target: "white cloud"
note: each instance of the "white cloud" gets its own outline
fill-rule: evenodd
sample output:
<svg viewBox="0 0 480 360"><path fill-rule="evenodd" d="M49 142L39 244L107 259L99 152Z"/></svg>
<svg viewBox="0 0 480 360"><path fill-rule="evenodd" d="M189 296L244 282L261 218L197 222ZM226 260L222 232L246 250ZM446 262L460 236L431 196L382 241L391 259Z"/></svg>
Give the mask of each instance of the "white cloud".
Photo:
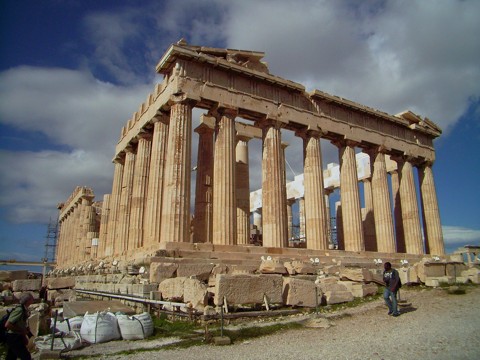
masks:
<svg viewBox="0 0 480 360"><path fill-rule="evenodd" d="M463 227L453 226L442 226L443 233L445 246L456 246L460 247L466 245L475 245L480 246L480 230L467 228Z"/></svg>
<svg viewBox="0 0 480 360"><path fill-rule="evenodd" d="M248 1L236 2L232 5L226 26L227 45L231 47L265 51L272 73L297 81L311 88L317 88L392 113L408 109L430 118L444 128L454 123L465 110L469 98L480 96L480 44L476 34L480 33L480 23L476 14L480 13L480 3L476 1L444 1L440 2L412 1L407 4L395 1L353 3L346 1L262 1Z"/></svg>

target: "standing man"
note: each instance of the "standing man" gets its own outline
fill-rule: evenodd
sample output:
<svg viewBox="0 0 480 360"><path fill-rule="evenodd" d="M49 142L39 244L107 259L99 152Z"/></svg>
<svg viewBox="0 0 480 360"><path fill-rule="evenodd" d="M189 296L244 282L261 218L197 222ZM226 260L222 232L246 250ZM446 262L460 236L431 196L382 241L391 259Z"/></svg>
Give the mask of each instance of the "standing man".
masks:
<svg viewBox="0 0 480 360"><path fill-rule="evenodd" d="M383 280L385 284L384 295L384 300L387 305L389 310L388 315L396 316L400 316L397 305L397 292L401 286L401 283L398 271L395 269L393 269L390 262L386 262L384 265Z"/></svg>
<svg viewBox="0 0 480 360"><path fill-rule="evenodd" d="M22 360L31 360L31 355L27 348L28 340L32 335L27 325L27 321L29 316L28 308L34 301L33 295L30 293L23 293L20 298L20 305L15 308L10 314L5 326L7 330L6 338L6 342L8 349L6 360L15 360L19 358Z"/></svg>

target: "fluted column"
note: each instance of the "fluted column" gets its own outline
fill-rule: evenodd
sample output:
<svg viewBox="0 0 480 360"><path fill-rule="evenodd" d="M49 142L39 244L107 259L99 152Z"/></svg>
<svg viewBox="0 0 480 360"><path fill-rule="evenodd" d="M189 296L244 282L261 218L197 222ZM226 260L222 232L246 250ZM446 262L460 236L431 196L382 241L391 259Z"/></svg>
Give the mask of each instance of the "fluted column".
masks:
<svg viewBox="0 0 480 360"><path fill-rule="evenodd" d="M444 255L445 253L443 235L441 224L436 192L432 169L432 163L426 162L418 169L419 173L420 189L422 197L422 205L424 224L424 230L427 247L432 255Z"/></svg>
<svg viewBox="0 0 480 360"><path fill-rule="evenodd" d="M110 194L105 194L103 198L100 227L99 232L99 240L97 256L101 258L105 256L106 247L106 243L108 232L108 223L110 215Z"/></svg>
<svg viewBox="0 0 480 360"><path fill-rule="evenodd" d="M332 191L330 188L326 188L328 189L324 189L325 206L326 210L326 219L327 233L328 247L329 249L333 249L332 233L331 222L331 216L330 199L329 197Z"/></svg>
<svg viewBox="0 0 480 360"><path fill-rule="evenodd" d="M294 197L293 199L287 199L287 209L288 229L288 239L291 240L293 239L293 214L292 207L295 202L295 201Z"/></svg>
<svg viewBox="0 0 480 360"><path fill-rule="evenodd" d="M108 228L107 233L104 256L112 256L116 251L118 247L117 240L117 236L119 232L119 224L118 220L120 204L122 185L123 176L124 170L124 153L122 153L122 156L115 159L114 162L114 175L113 180L112 191L110 197L110 210L107 228Z"/></svg>
<svg viewBox="0 0 480 360"><path fill-rule="evenodd" d="M403 228L402 213L400 195L400 178L398 170L391 171L392 197L393 195L393 212L395 231L396 248L397 252L402 253L406 252L404 232Z"/></svg>
<svg viewBox="0 0 480 360"><path fill-rule="evenodd" d="M280 124L274 120L267 119L259 123L263 131L262 175L262 191L263 197L262 201L263 205L263 247L287 247L288 243L286 204L286 194L285 181L284 177L285 175L282 150Z"/></svg>
<svg viewBox="0 0 480 360"><path fill-rule="evenodd" d="M306 198L302 197L298 199L299 207L299 240L300 238L302 242L306 240L306 225L305 204L305 199Z"/></svg>
<svg viewBox="0 0 480 360"><path fill-rule="evenodd" d="M384 151L378 150L380 151L370 152L370 160L372 171L372 187L373 209L377 249L378 252L392 253L396 252L392 213L390 195L388 183Z"/></svg>
<svg viewBox="0 0 480 360"><path fill-rule="evenodd" d="M130 211L131 215L129 221L128 243L127 250L132 250L143 247L144 241L144 211L145 213L148 180L152 141L152 136L148 133L142 133L138 135L138 145L135 160L132 191L131 209Z"/></svg>
<svg viewBox="0 0 480 360"><path fill-rule="evenodd" d="M157 247L160 242L161 232L161 227L164 175L168 134L168 129L169 117L165 114L160 114L151 120L154 125L148 178L146 212L144 226L145 231L144 236L145 242L144 247L148 249L153 249Z"/></svg>
<svg viewBox="0 0 480 360"><path fill-rule="evenodd" d="M400 194L404 235L405 239L406 251L409 254L423 254L424 252L417 199L416 190L413 173L413 167L409 158L404 157L402 158L396 158L393 160L397 161L400 177Z"/></svg>
<svg viewBox="0 0 480 360"><path fill-rule="evenodd" d="M165 165L161 230L161 234L160 238L163 245L169 242L190 242L190 199L191 177L192 109L193 105L192 101L177 98L171 107L171 111L167 145L167 155Z"/></svg>
<svg viewBox="0 0 480 360"><path fill-rule="evenodd" d="M86 222L87 226L85 235L86 241L85 240L86 248L91 249L85 253L85 260L94 259L97 255L98 241L95 246L94 243L93 238L99 237L98 236L96 217L96 210L90 200L90 202L86 209L86 214L87 218Z"/></svg>
<svg viewBox="0 0 480 360"><path fill-rule="evenodd" d="M327 220L324 193L324 187L322 163L320 140L321 133L317 131L308 131L302 135L304 142L304 180L306 227L307 249L321 250L328 249Z"/></svg>
<svg viewBox="0 0 480 360"><path fill-rule="evenodd" d="M342 211L343 233L343 238L346 251L364 251L365 247L360 202L355 152L355 143L350 141L342 141L334 144L340 148L340 190Z"/></svg>
<svg viewBox="0 0 480 360"><path fill-rule="evenodd" d="M194 242L199 243L212 243L213 209L213 162L214 145L213 136L214 130L207 125L203 123L194 130L199 134L199 138L197 156L197 173L196 178L195 201L194 232Z"/></svg>
<svg viewBox="0 0 480 360"><path fill-rule="evenodd" d="M245 136L237 136L236 155L236 193L237 215L237 244L242 245L248 245L250 238L250 201L249 178L248 146L248 141L252 138Z"/></svg>
<svg viewBox="0 0 480 360"><path fill-rule="evenodd" d="M115 255L122 255L126 254L128 243L129 223L131 212L131 204L133 185L133 181L135 161L135 154L133 149L129 147L125 149L126 154L125 159L124 172L122 181L118 221L119 230L116 234L116 238Z"/></svg>
<svg viewBox="0 0 480 360"><path fill-rule="evenodd" d="M343 216L342 205L340 201L339 201L335 203L336 213L336 219L337 239L337 245L339 250L345 250L344 232L343 227Z"/></svg>
<svg viewBox="0 0 480 360"><path fill-rule="evenodd" d="M370 178L366 178L362 180L363 184L364 194L364 202L365 206L362 210L362 218L364 234L365 248L366 251L377 251L377 247L375 231L374 212L373 208L373 204L372 183Z"/></svg>
<svg viewBox="0 0 480 360"><path fill-rule="evenodd" d="M58 238L56 250L55 258L57 265L58 268L62 268L64 261L63 255L65 247L65 235L64 230L65 222L66 218L64 217L59 219L58 224L59 233Z"/></svg>
<svg viewBox="0 0 480 360"><path fill-rule="evenodd" d="M233 245L237 243L237 208L236 204L235 153L235 119L237 112L236 110L221 108L216 123L216 133L214 159L214 167L213 212L213 235L212 242L215 244L222 244Z"/></svg>
<svg viewBox="0 0 480 360"><path fill-rule="evenodd" d="M80 233L82 217L82 209L81 204L77 202L74 206L74 222L72 230L74 246L75 246L73 253L72 251L71 262L72 264L76 264L80 259L82 250L81 245Z"/></svg>

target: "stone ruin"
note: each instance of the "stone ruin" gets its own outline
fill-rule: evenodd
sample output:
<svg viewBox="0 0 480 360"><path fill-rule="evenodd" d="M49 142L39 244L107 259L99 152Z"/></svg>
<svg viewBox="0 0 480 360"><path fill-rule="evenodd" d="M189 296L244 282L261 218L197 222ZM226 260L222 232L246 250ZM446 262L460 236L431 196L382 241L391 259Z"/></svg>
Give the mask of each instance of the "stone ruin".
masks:
<svg viewBox="0 0 480 360"><path fill-rule="evenodd" d="M192 46L180 40L166 51L156 69L163 79L122 129L115 151L112 192L103 196L103 202L94 202L93 189L79 186L66 202L59 204L59 234L55 268L47 281L53 301L69 298L71 289L97 297L102 293L121 294L161 301L180 301L199 311L224 304L276 304L311 307L319 303L332 304L375 293L382 261L389 261L400 270L404 283L452 282L478 282L478 268L448 261L445 251L432 169L435 158L433 140L441 134L440 127L408 110L394 116L318 90L307 92L304 86L271 74L261 52ZM288 145L282 141L282 132L293 132L303 144L304 171L301 181L301 191L288 191L296 187L285 182L285 149ZM262 140L262 196L250 194L248 143L253 138ZM195 107L206 111L195 131L199 136L194 201L196 210L190 215L192 136L192 111ZM304 243L303 249L290 247L293 202L298 202L300 225ZM338 147L340 164L323 169L320 138ZM334 189L339 189L341 200L334 209L339 242L333 246L329 234L331 224L328 198ZM262 241L252 245L251 228L261 229ZM361 209L359 181L363 182L365 207ZM414 167L418 173L418 190L415 184ZM364 162L360 168L358 149ZM452 280L452 265L456 274ZM249 223L253 213L254 224Z"/></svg>

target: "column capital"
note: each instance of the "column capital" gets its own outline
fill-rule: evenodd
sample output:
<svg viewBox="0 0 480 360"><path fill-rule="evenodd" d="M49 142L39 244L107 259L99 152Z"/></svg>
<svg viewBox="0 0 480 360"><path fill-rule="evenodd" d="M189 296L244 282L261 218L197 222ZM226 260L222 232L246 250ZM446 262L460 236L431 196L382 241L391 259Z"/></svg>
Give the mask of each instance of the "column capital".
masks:
<svg viewBox="0 0 480 360"><path fill-rule="evenodd" d="M197 100L187 97L189 96L185 93L180 93L178 94L174 94L170 96L168 103L171 106L180 104L189 105L193 107L197 104Z"/></svg>
<svg viewBox="0 0 480 360"><path fill-rule="evenodd" d="M135 136L135 139L139 141L141 139L148 140L152 140L153 136L154 135L150 132L143 129Z"/></svg>
<svg viewBox="0 0 480 360"><path fill-rule="evenodd" d="M161 122L165 124L168 124L169 122L169 114L165 112L161 111L157 111L157 112L150 121L153 125L154 124L157 122Z"/></svg>
<svg viewBox="0 0 480 360"><path fill-rule="evenodd" d="M323 135L327 134L327 132L320 129L316 130L312 129L307 128L309 129L303 129L295 131L295 135L305 140L309 138L314 138L318 139L322 137Z"/></svg>
<svg viewBox="0 0 480 360"><path fill-rule="evenodd" d="M331 143L335 146L339 148L346 147L344 146L354 147L358 146L360 143L357 141L345 138L337 138L339 139L332 140Z"/></svg>
<svg viewBox="0 0 480 360"><path fill-rule="evenodd" d="M202 122L199 126L194 129L194 133L195 132L199 134L204 134L213 133L214 131L214 127L213 129L210 125L203 123Z"/></svg>
<svg viewBox="0 0 480 360"><path fill-rule="evenodd" d="M379 146L375 146L366 148L365 147L362 151L367 154L371 157L375 156L379 153L386 154L388 154L391 149L386 147L383 145L377 145Z"/></svg>
<svg viewBox="0 0 480 360"><path fill-rule="evenodd" d="M257 126L262 129L265 129L273 127L278 130L282 128L283 127L283 123L280 121L267 117L263 117L265 118L260 119L255 122L256 126Z"/></svg>
<svg viewBox="0 0 480 360"><path fill-rule="evenodd" d="M219 103L217 103L213 106L212 106L208 112L208 116L214 117L217 120L223 116L226 116L230 118L234 118L238 116L238 112L239 112L238 108L234 107L225 104Z"/></svg>

